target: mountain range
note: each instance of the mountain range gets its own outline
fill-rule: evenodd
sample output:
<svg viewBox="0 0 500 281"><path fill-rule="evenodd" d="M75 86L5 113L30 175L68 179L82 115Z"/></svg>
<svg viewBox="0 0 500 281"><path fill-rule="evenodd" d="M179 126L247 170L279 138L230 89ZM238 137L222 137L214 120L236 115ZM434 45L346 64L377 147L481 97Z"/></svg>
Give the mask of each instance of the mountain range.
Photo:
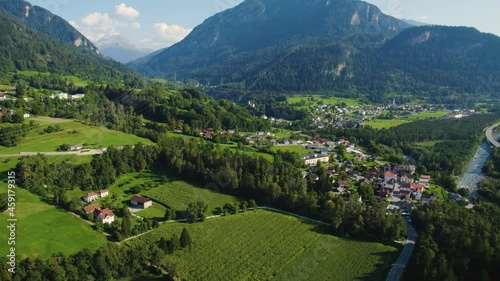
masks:
<svg viewBox="0 0 500 281"><path fill-rule="evenodd" d="M18 0L0 0L0 70L4 73L14 73L18 71L29 70L64 75L75 75L85 80L99 82L123 81L124 79L140 77L137 73L123 64L107 59L100 55L98 48L66 21L41 7L33 6L27 2Z"/></svg>
<svg viewBox="0 0 500 281"><path fill-rule="evenodd" d="M155 51L151 49L140 49L131 42L127 37L120 35L115 35L110 37L102 39L96 42L101 54L112 59L122 63L126 63L148 55Z"/></svg>
<svg viewBox="0 0 500 281"><path fill-rule="evenodd" d="M85 50L98 53L98 48L89 40L64 19L59 16L54 14L47 10L38 6L34 6L28 2L21 0L0 0L0 8L4 10L21 21L27 26L60 42L65 43L70 43Z"/></svg>
<svg viewBox="0 0 500 281"><path fill-rule="evenodd" d="M219 85L233 82L246 89L281 92L300 91L334 91L357 95L368 96L376 101L383 100L387 93L402 92L428 98L451 97L462 97L466 94L483 95L496 95L500 90L500 86L496 78L500 77L499 37L482 33L472 28L436 26L413 26L406 22L384 14L375 6L361 1L345 0L247 0L239 5L207 19L179 43L128 64L142 73L151 76L182 79L193 78L205 85Z"/></svg>

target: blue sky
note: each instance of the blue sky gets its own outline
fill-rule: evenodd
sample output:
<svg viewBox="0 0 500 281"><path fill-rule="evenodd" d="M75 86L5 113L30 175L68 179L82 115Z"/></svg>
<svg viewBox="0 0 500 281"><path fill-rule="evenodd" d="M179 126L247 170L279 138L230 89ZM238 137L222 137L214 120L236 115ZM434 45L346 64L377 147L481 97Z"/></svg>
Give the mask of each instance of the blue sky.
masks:
<svg viewBox="0 0 500 281"><path fill-rule="evenodd" d="M207 18L221 11L236 6L244 0L30 0L32 4L44 7L61 16L70 22L92 41L96 41L103 37L120 34L130 38L136 46L156 49L167 47L181 40L196 26L201 23ZM385 13L401 18L411 19L428 23L461 26L473 26L484 32L488 32L500 35L500 1L495 0L369 0L367 2L375 4Z"/></svg>

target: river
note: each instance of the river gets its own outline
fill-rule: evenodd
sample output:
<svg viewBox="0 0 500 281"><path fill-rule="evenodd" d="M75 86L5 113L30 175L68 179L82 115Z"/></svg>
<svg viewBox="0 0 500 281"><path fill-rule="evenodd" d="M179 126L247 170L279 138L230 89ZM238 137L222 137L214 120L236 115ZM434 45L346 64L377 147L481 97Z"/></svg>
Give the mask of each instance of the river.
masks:
<svg viewBox="0 0 500 281"><path fill-rule="evenodd" d="M492 151L488 142L484 141L473 158L470 162L464 174L459 177L458 182L458 188L468 188L472 195L479 195L477 194L479 182L485 176L482 172L482 168L485 164L489 157Z"/></svg>

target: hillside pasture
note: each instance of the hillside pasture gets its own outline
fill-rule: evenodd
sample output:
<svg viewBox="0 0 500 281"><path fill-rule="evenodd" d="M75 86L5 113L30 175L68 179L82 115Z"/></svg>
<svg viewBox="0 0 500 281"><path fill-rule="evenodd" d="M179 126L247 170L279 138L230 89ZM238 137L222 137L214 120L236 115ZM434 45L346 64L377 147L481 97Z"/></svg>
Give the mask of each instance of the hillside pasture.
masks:
<svg viewBox="0 0 500 281"><path fill-rule="evenodd" d="M188 280L218 281L223 280L370 280L385 280L388 272L399 254L399 247L375 242L368 242L343 239L327 234L325 230L318 226L297 218L263 210L257 210L208 220L202 223L188 224L174 223L164 224L157 229L139 238L125 242L129 244L153 244L162 237L169 238L176 233L177 237L186 226L194 244L189 248L174 253L172 257L177 263L181 274Z"/></svg>
<svg viewBox="0 0 500 281"><path fill-rule="evenodd" d="M16 219L18 219L16 226L16 250L19 258L28 257L36 257L47 258L55 253L61 252L67 255L73 254L84 248L88 248L92 251L96 250L99 246L106 243L107 239L104 235L92 229L90 225L78 217L68 212L59 209L42 201L38 196L32 194L28 191L18 188L16 191ZM8 212L0 213L0 227L5 230L7 225ZM0 255L4 256L7 255L8 247L6 241L2 238L0 245ZM4 187L1 192L5 192Z"/></svg>
<svg viewBox="0 0 500 281"><path fill-rule="evenodd" d="M117 131L110 130L104 127L96 126L91 126L75 121L65 122L64 119L54 119L45 117L41 119L33 119L41 125L31 131L26 137L22 139L18 146L14 147L0 147L0 154L15 154L21 152L51 152L56 151L59 146L63 144L75 145L78 144L94 148L104 148L113 145L117 146L124 145L133 145L141 142L145 144L151 144L149 140ZM50 133L42 133L50 125L54 126L59 125L63 131ZM76 130L76 133L69 133Z"/></svg>

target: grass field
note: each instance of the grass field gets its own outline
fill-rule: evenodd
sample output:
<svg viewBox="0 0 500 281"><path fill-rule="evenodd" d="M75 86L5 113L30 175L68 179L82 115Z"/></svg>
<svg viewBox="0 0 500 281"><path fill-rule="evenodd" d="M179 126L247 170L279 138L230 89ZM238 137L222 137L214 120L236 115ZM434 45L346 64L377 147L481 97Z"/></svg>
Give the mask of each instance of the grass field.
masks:
<svg viewBox="0 0 500 281"><path fill-rule="evenodd" d="M190 248L174 253L172 257L177 261L181 272L184 272L187 280L217 281L222 280L344 280L384 280L392 264L399 254L398 248L378 243L347 240L325 234L317 226L290 216L259 210L228 216L190 225L176 223L163 225L158 229L137 239L126 242L131 244L145 242L152 243L162 237L170 238L174 234L179 235L186 226L194 243Z"/></svg>
<svg viewBox="0 0 500 281"><path fill-rule="evenodd" d="M219 193L209 188L204 188L195 186L184 181L174 180L169 182L163 183L158 187L147 191L142 194L152 199L157 202L169 207L171 207L178 211L184 211L189 203L200 201L208 204L208 208L207 215L210 215L215 208L220 207L227 203L232 203L239 200L235 197ZM150 218L151 213L155 214L159 212L145 210L138 213L138 215L143 216L143 212ZM165 213L163 209L162 217Z"/></svg>
<svg viewBox="0 0 500 281"><path fill-rule="evenodd" d="M108 241L103 234L91 229L89 225L78 217L43 202L36 196L25 190L17 188L16 193L16 218L18 219L16 231L16 249L18 258L38 256L45 259L54 253L61 252L65 254L72 254L84 248L88 248L93 251ZM3 234L0 241L0 255L3 256L7 255L7 243ZM0 215L2 233L6 234L5 230L8 216L6 211ZM5 191L4 184L1 192Z"/></svg>
<svg viewBox="0 0 500 281"><path fill-rule="evenodd" d="M389 120L375 119L375 120L367 122L364 122L364 125L373 127L375 129L386 129L390 128L409 123L411 123L411 121L403 120Z"/></svg>
<svg viewBox="0 0 500 281"><path fill-rule="evenodd" d="M432 147L439 143L447 141L445 140L439 140L437 141L431 141L421 142L415 143L416 146L425 147Z"/></svg>
<svg viewBox="0 0 500 281"><path fill-rule="evenodd" d="M285 145L281 146L274 146L272 149L272 151L277 151L279 150L292 152L296 152L299 154L304 154L313 152L313 150L309 150L300 145Z"/></svg>
<svg viewBox="0 0 500 281"><path fill-rule="evenodd" d="M429 189L426 190L429 191L429 192L437 194L439 200L446 200L448 197L448 193L445 189L438 185L434 183L436 182L431 181L429 185Z"/></svg>
<svg viewBox="0 0 500 281"><path fill-rule="evenodd" d="M92 147L97 148L107 147L111 145L132 145L141 142L145 144L151 144L149 140L120 132L107 129L103 127L93 126L89 126L76 121L68 122L64 122L60 119L55 119L55 121L64 131L40 135L40 133L43 129L47 128L50 118L44 118L43 121L35 121L40 123L40 127L31 131L16 147L0 147L0 154L13 154L21 152L48 152L55 151L62 144L76 145L77 144L88 144ZM77 130L78 134L69 134L73 130Z"/></svg>
<svg viewBox="0 0 500 281"><path fill-rule="evenodd" d="M413 122L415 121L428 119L433 118L440 118L450 113L449 111L429 111L423 112L418 114L406 116L408 117L404 119L392 119L394 120L376 119L368 122L364 122L364 125L368 125L376 129L386 129Z"/></svg>
<svg viewBox="0 0 500 281"><path fill-rule="evenodd" d="M332 97L328 97L317 95L295 95L286 99L289 104L295 104L304 101L305 105L300 108L304 108L318 105L318 102L322 102L322 104L329 105L334 105L342 103L344 103L348 106L361 106L361 103L356 99L342 98ZM315 98L313 99L315 100L310 100L311 97Z"/></svg>
<svg viewBox="0 0 500 281"><path fill-rule="evenodd" d="M179 211L184 211L189 203L200 201L204 202L208 204L208 210L207 215L210 215L215 208L220 207L227 203L232 203L239 200L235 197L215 192L210 189L205 189L174 178L165 174L149 173L132 173L121 176L113 185L108 188L110 196L97 200L96 203L100 203L107 202L113 205L120 202L126 205L130 205L130 197L135 194L130 190L134 187L141 186L139 194L147 197L153 199L153 207L139 212L136 214L142 217L161 219L165 216L166 207L171 207ZM88 192L80 190L68 191L68 195L72 197L81 197Z"/></svg>

